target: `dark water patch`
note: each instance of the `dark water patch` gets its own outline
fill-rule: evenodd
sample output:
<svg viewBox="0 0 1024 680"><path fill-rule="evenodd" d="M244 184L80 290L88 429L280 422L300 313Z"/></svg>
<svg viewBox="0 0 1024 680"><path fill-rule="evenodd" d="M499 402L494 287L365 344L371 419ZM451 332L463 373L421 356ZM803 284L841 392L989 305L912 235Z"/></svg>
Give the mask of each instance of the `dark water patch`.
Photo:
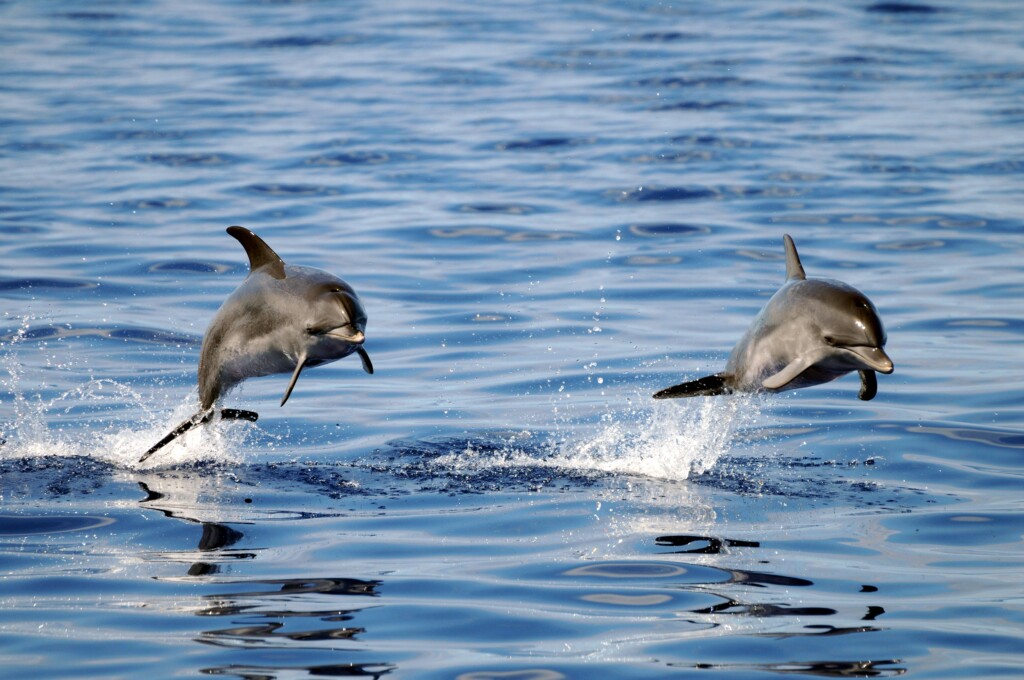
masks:
<svg viewBox="0 0 1024 680"><path fill-rule="evenodd" d="M604 195L622 202L647 202L652 201L661 202L692 201L719 198L720 194L715 190L706 187L696 186L661 187L657 186L642 186L637 188L623 191L609 191Z"/></svg>
<svg viewBox="0 0 1024 680"><path fill-rule="evenodd" d="M100 22L116 20L124 17L124 15L112 12L94 11L69 11L67 12L61 12L53 14L54 18L59 18L88 22L93 21Z"/></svg>
<svg viewBox="0 0 1024 680"><path fill-rule="evenodd" d="M0 336L0 341L7 343L13 342L38 341L54 339L93 338L110 339L133 343L184 346L197 345L200 341L199 337L173 333L157 329L138 327L79 327L68 325L32 326L26 329L6 333Z"/></svg>
<svg viewBox="0 0 1024 680"><path fill-rule="evenodd" d="M105 335L110 338L135 343L169 345L190 345L197 344L198 339L193 336L175 334L160 330L147 328L137 328L121 327L107 330Z"/></svg>
<svg viewBox="0 0 1024 680"><path fill-rule="evenodd" d="M243 49L300 49L337 46L349 46L362 44L372 40L369 36L349 34L347 35L294 35L260 39L248 41L230 47L239 47Z"/></svg>
<svg viewBox="0 0 1024 680"><path fill-rule="evenodd" d="M344 193L338 189L319 185L270 183L271 184L252 184L241 187L241 191L252 194L274 197L299 197L322 196L335 196Z"/></svg>
<svg viewBox="0 0 1024 680"><path fill-rule="evenodd" d="M415 157L410 154L401 154L397 155L389 152L362 150L354 150L350 151L336 152L312 156L304 161L304 165L324 167L335 167L385 164L397 160L410 160Z"/></svg>
<svg viewBox="0 0 1024 680"><path fill-rule="evenodd" d="M930 166L923 166L908 159L896 158L871 158L863 161L849 169L853 172L860 174L907 175L940 175L945 173L941 168Z"/></svg>
<svg viewBox="0 0 1024 680"><path fill-rule="evenodd" d="M753 82L733 76L668 76L662 77L643 78L626 85L660 89L673 89L692 88L703 89L717 87L725 87L732 88L748 86Z"/></svg>
<svg viewBox="0 0 1024 680"><path fill-rule="evenodd" d="M487 241L525 242L532 241L557 241L569 239L580 238L579 234L562 231L549 231L531 230L493 226L468 226L464 227L440 227L430 228L425 232L434 238Z"/></svg>
<svg viewBox="0 0 1024 680"><path fill-rule="evenodd" d="M547 466L542 463L551 452L544 447L544 437L533 434L525 438L516 433L488 435L481 434L473 438L440 437L414 441L400 440L389 443L387 448L375 450L370 457L357 463L360 468L393 476L397 479L417 482L417 491L455 495L477 495L492 492L515 490L564 490L593 486L605 473ZM538 462L534 467L524 460L535 456ZM469 461L470 456L480 464Z"/></svg>
<svg viewBox="0 0 1024 680"><path fill-rule="evenodd" d="M912 251L935 250L942 249L950 246L949 242L939 239L915 239L911 240L904 240L881 242L876 243L872 246L877 250Z"/></svg>
<svg viewBox="0 0 1024 680"><path fill-rule="evenodd" d="M684 111L702 112L709 111L729 110L743 107L749 105L738 102L729 100L713 100L709 101L687 100L685 101L667 102L651 106L649 110L657 112Z"/></svg>
<svg viewBox="0 0 1024 680"><path fill-rule="evenodd" d="M65 279L43 278L30 278L16 279L0 278L0 291L11 291L30 292L36 290L50 291L63 290L87 290L99 288L99 282Z"/></svg>
<svg viewBox="0 0 1024 680"><path fill-rule="evenodd" d="M706 235L712 232L711 227L679 223L666 222L664 223L636 224L628 226L628 232L636 236L657 238L683 236Z"/></svg>
<svg viewBox="0 0 1024 680"><path fill-rule="evenodd" d="M646 267L668 266L678 264L682 261L682 257L671 255L633 255L624 257L613 258L612 263L621 266ZM638 296L638 299L653 299L642 296Z"/></svg>
<svg viewBox="0 0 1024 680"><path fill-rule="evenodd" d="M475 88L484 87L497 87L506 83L505 79L498 73L491 70L452 67L427 67L421 71L426 77L426 84L447 87Z"/></svg>
<svg viewBox="0 0 1024 680"><path fill-rule="evenodd" d="M180 141L202 137L215 136L230 133L224 129L206 129L202 130L192 129L185 130L181 129L150 129L114 130L108 130L104 129L89 131L90 139L103 140L134 141Z"/></svg>
<svg viewBox="0 0 1024 680"><path fill-rule="evenodd" d="M238 164L242 159L229 154L205 153L196 152L194 153L160 153L148 154L138 158L141 162L170 167L214 167Z"/></svg>
<svg viewBox="0 0 1024 680"><path fill-rule="evenodd" d="M201 273L222 274L236 269L235 265L205 261L195 260L166 260L153 263L144 268L146 272L155 273Z"/></svg>
<svg viewBox="0 0 1024 680"><path fill-rule="evenodd" d="M124 210L179 210L189 208L196 208L197 204L193 200L182 198L166 198L164 199L143 199L128 201L122 201L114 204L116 208Z"/></svg>
<svg viewBox="0 0 1024 680"><path fill-rule="evenodd" d="M976 164L963 168L962 172L971 175L987 175L1000 176L1004 175L1019 176L1024 172L1024 161L1017 159L1000 159Z"/></svg>
<svg viewBox="0 0 1024 680"><path fill-rule="evenodd" d="M290 483L301 489L313 490L318 495L336 500L357 497L371 497L393 495L395 490L381 485L381 480L372 480L363 475L357 475L358 469L354 470L350 465L338 462L306 461L299 465L273 463L248 465L235 473L241 481L257 486L273 481L275 485L280 486L284 483Z"/></svg>
<svg viewBox="0 0 1024 680"><path fill-rule="evenodd" d="M525 204L503 203L469 203L454 205L449 208L452 212L473 213L501 214L508 215L530 215L539 212L546 212L547 210L534 205Z"/></svg>
<svg viewBox="0 0 1024 680"><path fill-rule="evenodd" d="M261 92L268 90L276 90L304 91L328 89L333 91L351 85L351 80L341 77L264 77L246 80L239 83L241 87L247 88Z"/></svg>
<svg viewBox="0 0 1024 680"><path fill-rule="evenodd" d="M28 458L0 458L0 476L4 481L4 488L7 499L48 497L55 498L91 495L103 488L114 469L112 465L91 458L47 456Z"/></svg>
<svg viewBox="0 0 1024 680"><path fill-rule="evenodd" d="M502 151L525 151L548 150L576 146L584 143L584 140L570 137L561 137L554 136L550 137L538 137L497 143L493 148Z"/></svg>
<svg viewBox="0 0 1024 680"><path fill-rule="evenodd" d="M934 14L943 11L943 9L933 5L917 3L897 2L880 2L869 5L864 10L871 13L899 15L925 15Z"/></svg>
<svg viewBox="0 0 1024 680"><path fill-rule="evenodd" d="M641 154L624 159L630 162L640 164L663 163L684 163L711 162L719 159L719 154L709 149L688 149L684 150L678 150L661 152L652 154Z"/></svg>
<svg viewBox="0 0 1024 680"><path fill-rule="evenodd" d="M679 31L653 31L639 34L635 36L629 36L633 41L652 43L663 43L686 42L700 39L704 37L699 34Z"/></svg>
<svg viewBox="0 0 1024 680"><path fill-rule="evenodd" d="M671 137L669 141L674 144L727 149L741 149L768 148L776 145L771 143L740 137L728 137L711 134L690 134Z"/></svg>
<svg viewBox="0 0 1024 680"><path fill-rule="evenodd" d="M0 144L0 150L13 153L32 153L59 154L67 151L72 148L70 145L61 143L33 140L31 141L13 141Z"/></svg>
<svg viewBox="0 0 1024 680"><path fill-rule="evenodd" d="M0 234L17 236L26 235L36 235L45 233L47 230L43 227L21 224L0 224ZM0 212L3 212L3 208L0 206Z"/></svg>

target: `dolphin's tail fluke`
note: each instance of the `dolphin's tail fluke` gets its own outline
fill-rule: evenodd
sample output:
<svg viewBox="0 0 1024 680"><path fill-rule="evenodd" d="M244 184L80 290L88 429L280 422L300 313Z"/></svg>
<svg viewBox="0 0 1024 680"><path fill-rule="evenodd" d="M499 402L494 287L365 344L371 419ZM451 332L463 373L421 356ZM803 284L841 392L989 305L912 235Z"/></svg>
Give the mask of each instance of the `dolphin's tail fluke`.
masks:
<svg viewBox="0 0 1024 680"><path fill-rule="evenodd" d="M728 374L716 374L703 377L696 380L669 387L658 392L653 395L653 399L681 398L699 396L714 396L731 393L732 389L728 384Z"/></svg>
<svg viewBox="0 0 1024 680"><path fill-rule="evenodd" d="M155 453L181 435L198 426L209 422L217 409L210 408L204 411L200 411L187 420L181 423L145 453L141 457L138 462L140 464L144 462ZM236 409L221 409L220 414L221 420L245 420L256 423L259 414L251 411Z"/></svg>

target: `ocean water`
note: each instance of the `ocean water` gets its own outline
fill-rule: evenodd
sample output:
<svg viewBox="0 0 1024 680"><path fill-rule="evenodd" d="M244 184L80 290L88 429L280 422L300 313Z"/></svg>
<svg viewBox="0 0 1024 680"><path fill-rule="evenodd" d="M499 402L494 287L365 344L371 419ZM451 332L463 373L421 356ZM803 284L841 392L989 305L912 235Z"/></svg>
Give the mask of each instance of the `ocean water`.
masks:
<svg viewBox="0 0 1024 680"><path fill-rule="evenodd" d="M535 2L0 2L0 547L0 667L5 677L433 678L543 680L563 678L1020 677L1024 663L1024 38L1024 10L1019 2ZM289 262L331 270L356 288L369 315L366 346L377 372L366 376L355 358L305 371L286 407L277 407L289 376L255 378L230 394L224 405L260 412L259 423L222 422L194 431L140 467L138 456L197 407L195 371L205 325L248 270L243 250L223 230L236 223L256 231ZM881 312L896 368L870 403L857 400L857 377L780 395L652 401L654 390L720 370L732 346L784 277L783 233L794 236L808 274L841 279L866 292Z"/></svg>

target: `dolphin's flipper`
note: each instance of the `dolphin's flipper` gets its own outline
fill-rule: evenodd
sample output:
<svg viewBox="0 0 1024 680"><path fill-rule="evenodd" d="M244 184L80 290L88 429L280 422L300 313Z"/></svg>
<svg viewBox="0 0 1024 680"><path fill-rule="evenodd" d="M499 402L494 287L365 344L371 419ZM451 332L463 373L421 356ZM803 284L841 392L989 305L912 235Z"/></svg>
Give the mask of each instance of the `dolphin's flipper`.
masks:
<svg viewBox="0 0 1024 680"><path fill-rule="evenodd" d="M877 380L875 371L871 370L859 370L858 373L861 379L861 388L858 395L859 399L866 401L873 399L877 393Z"/></svg>
<svg viewBox="0 0 1024 680"><path fill-rule="evenodd" d="M374 371L372 363L368 354L364 348L360 346L356 350L360 357L362 362L362 366L365 372L372 375Z"/></svg>
<svg viewBox="0 0 1024 680"><path fill-rule="evenodd" d="M261 238L251 231L241 226L230 226L226 232L240 242L249 258L250 274L263 267L267 267L266 272L276 279L285 279L284 262Z"/></svg>
<svg viewBox="0 0 1024 680"><path fill-rule="evenodd" d="M297 363L288 385L281 401L280 405L283 407L289 398L306 363L306 357L302 356Z"/></svg>
<svg viewBox="0 0 1024 680"><path fill-rule="evenodd" d="M139 458L139 465L144 462L155 453L181 435L198 426L210 422L216 410L211 408L204 411L200 411L187 420L181 423ZM222 409L220 413L221 418L225 420L245 420L256 423L259 414L251 411L236 409Z"/></svg>
<svg viewBox="0 0 1024 680"><path fill-rule="evenodd" d="M803 372L826 357L831 348L824 347L817 350L806 353L798 357L779 371L763 380L762 385L765 389L776 390L781 389L798 377Z"/></svg>
<svg viewBox="0 0 1024 680"><path fill-rule="evenodd" d="M692 381L666 388L654 394L653 399L681 398L699 396L715 396L730 393L731 389L727 383L729 375L725 374L715 374Z"/></svg>
<svg viewBox="0 0 1024 680"><path fill-rule="evenodd" d="M794 243L792 238L788 234L784 234L784 244L786 256L786 280L805 280L806 276Z"/></svg>

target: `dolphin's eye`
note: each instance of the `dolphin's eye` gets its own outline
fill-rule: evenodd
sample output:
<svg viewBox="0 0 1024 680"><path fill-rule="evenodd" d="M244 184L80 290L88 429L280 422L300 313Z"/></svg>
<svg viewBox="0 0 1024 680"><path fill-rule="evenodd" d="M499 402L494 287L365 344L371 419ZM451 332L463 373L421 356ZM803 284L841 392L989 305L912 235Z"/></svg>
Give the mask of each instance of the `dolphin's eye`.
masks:
<svg viewBox="0 0 1024 680"><path fill-rule="evenodd" d="M834 345L835 343L835 339L833 336L829 335L825 335L823 339L826 344L830 345Z"/></svg>

